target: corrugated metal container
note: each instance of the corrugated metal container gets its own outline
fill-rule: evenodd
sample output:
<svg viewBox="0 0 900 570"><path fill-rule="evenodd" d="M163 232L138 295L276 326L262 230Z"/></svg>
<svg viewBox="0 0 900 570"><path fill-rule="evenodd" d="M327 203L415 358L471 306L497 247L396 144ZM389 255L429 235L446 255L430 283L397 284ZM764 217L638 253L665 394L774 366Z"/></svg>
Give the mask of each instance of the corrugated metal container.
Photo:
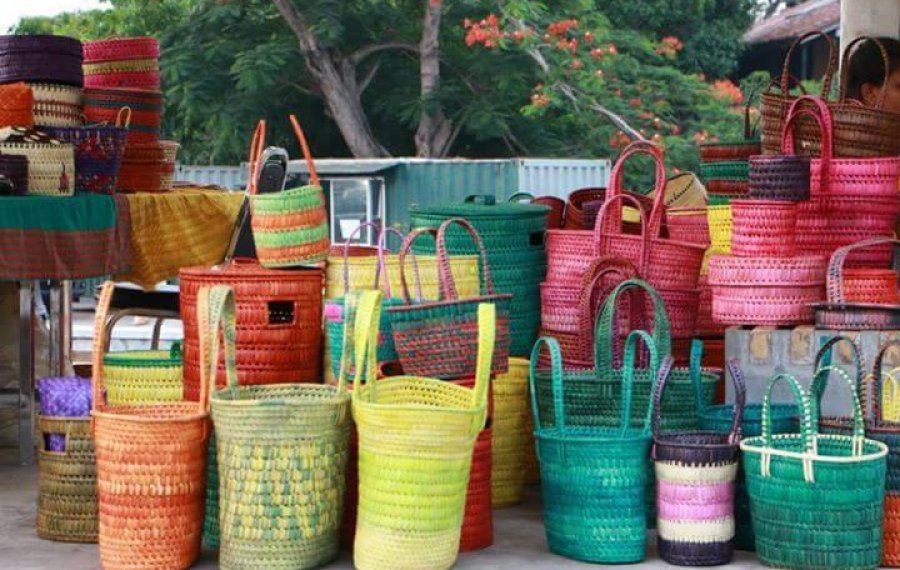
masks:
<svg viewBox="0 0 900 570"><path fill-rule="evenodd" d="M566 160L550 159L518 159L517 167L518 191L528 192L536 196L552 195L565 199L571 191L581 188L590 187L606 187L609 179L611 166L609 160L585 159L570 159Z"/></svg>

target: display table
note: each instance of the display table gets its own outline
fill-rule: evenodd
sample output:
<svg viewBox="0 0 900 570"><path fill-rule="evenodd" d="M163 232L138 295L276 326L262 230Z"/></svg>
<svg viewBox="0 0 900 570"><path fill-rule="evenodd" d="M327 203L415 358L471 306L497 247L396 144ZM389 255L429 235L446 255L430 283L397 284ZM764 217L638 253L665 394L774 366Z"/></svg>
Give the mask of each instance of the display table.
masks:
<svg viewBox="0 0 900 570"><path fill-rule="evenodd" d="M66 375L71 369L71 280L112 276L150 288L158 282L174 276L182 266L212 264L222 261L244 194L188 187L164 194L119 195L114 197L84 194L72 197L0 197L0 279L19 281L19 348L20 371L18 396L20 461L24 464L33 463L34 351L33 347L35 280L49 280L51 284L50 311L50 374Z"/></svg>

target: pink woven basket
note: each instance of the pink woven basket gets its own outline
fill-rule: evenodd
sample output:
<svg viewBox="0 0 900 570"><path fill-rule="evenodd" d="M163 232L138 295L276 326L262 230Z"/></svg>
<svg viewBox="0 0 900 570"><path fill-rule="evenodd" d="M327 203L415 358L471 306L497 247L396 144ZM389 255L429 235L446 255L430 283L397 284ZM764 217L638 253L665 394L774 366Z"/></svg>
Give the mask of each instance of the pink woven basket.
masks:
<svg viewBox="0 0 900 570"><path fill-rule="evenodd" d="M814 315L811 304L823 300L825 293L825 258L815 256L743 258L732 256L713 256L709 263L708 283L712 289L712 318L721 325L760 325L785 326L812 323Z"/></svg>
<svg viewBox="0 0 900 570"><path fill-rule="evenodd" d="M694 243L708 248L711 244L706 207L684 207L680 208L668 208L666 212L666 225L670 239L683 242Z"/></svg>
<svg viewBox="0 0 900 570"><path fill-rule="evenodd" d="M732 241L731 254L740 257L788 257L796 254L796 244L795 240L797 209L795 202L775 200L733 200L731 204L732 212Z"/></svg>
<svg viewBox="0 0 900 570"><path fill-rule="evenodd" d="M713 319L712 314L712 288L709 286L706 275L701 275L698 283L699 295L698 309L696 319L695 336L702 337L719 337L723 335L726 327Z"/></svg>
<svg viewBox="0 0 900 570"><path fill-rule="evenodd" d="M160 49L158 41L153 37L140 37L112 38L101 40L83 42L84 62L89 63L138 59L145 59L160 58Z"/></svg>

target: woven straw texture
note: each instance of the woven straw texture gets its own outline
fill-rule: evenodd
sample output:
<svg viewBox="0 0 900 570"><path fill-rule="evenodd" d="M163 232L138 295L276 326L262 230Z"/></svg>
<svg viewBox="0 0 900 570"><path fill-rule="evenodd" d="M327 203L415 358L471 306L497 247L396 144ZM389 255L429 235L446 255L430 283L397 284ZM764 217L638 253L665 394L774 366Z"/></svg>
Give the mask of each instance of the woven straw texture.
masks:
<svg viewBox="0 0 900 570"><path fill-rule="evenodd" d="M82 127L54 128L48 129L48 134L66 143L72 144L74 149L75 189L80 192L88 192L102 194L114 194L117 186L118 174L124 155L127 132L127 124L123 122L119 125L95 125Z"/></svg>
<svg viewBox="0 0 900 570"><path fill-rule="evenodd" d="M727 565L732 559L735 528L734 505L735 478L738 470L739 451L745 396L745 384L736 360L728 361L735 392L732 422L727 433L693 431L663 433L660 428L660 402L666 386L671 359L667 359L662 366L654 394L653 434L657 500L658 547L661 558L668 563L687 566Z"/></svg>
<svg viewBox="0 0 900 570"><path fill-rule="evenodd" d="M784 155L762 155L750 157L749 166L749 195L751 199L797 201L808 200L810 191L810 157L790 154L794 149L783 149Z"/></svg>
<svg viewBox="0 0 900 570"><path fill-rule="evenodd" d="M238 308L237 327L237 372L240 385L319 382L321 378L319 363L322 339L321 319L322 311L322 271L317 269L306 269L299 271L283 271L266 269L251 261L239 260L217 266L186 268L179 273L181 286L180 302L185 331L185 398L193 400L198 397L201 380L199 376L199 352L197 296L202 286L222 284L233 289ZM220 359L216 386L223 387L226 381L224 361Z"/></svg>
<svg viewBox="0 0 900 570"><path fill-rule="evenodd" d="M101 62L115 62L132 60L157 59L160 55L160 47L157 39L149 36L139 36L137 37L117 37L84 42L83 48L84 54L84 60L86 64Z"/></svg>
<svg viewBox="0 0 900 570"><path fill-rule="evenodd" d="M128 135L128 144L154 143L159 140L164 103L162 93L157 90L149 90L126 88L85 88L84 93L84 116L87 121L93 123L111 123L115 122L117 114L122 107L129 107L132 111L132 119Z"/></svg>
<svg viewBox="0 0 900 570"><path fill-rule="evenodd" d="M5 35L0 38L0 83L11 83L21 81L33 81L65 84L79 87L83 84L82 63L82 43L77 39L65 36L38 34Z"/></svg>
<svg viewBox="0 0 900 570"><path fill-rule="evenodd" d="M766 200L733 200L731 204L732 220L731 253L738 257L790 257L796 255L797 251L795 236L795 231L797 213L796 204L790 201Z"/></svg>
<svg viewBox="0 0 900 570"><path fill-rule="evenodd" d="M496 310L491 304L482 304L479 309L480 341L475 390L434 379L409 376L392 377L375 382L376 365L374 346L376 341L380 292L363 292L356 323L355 371L366 371L366 383L358 373L354 379L352 410L359 434L359 506L353 564L361 570L434 570L450 568L456 560L475 439L484 426L487 413L488 388L496 327Z"/></svg>
<svg viewBox="0 0 900 570"><path fill-rule="evenodd" d="M0 127L13 126L19 126L30 127L34 125L34 116L33 112L34 97L31 89L24 81L7 85L0 85Z"/></svg>
<svg viewBox="0 0 900 570"><path fill-rule="evenodd" d="M285 384L244 387L238 386L236 366L236 307L234 294L226 285L200 289L198 304L201 330L201 371L206 383L216 374L220 328L224 344L228 385L212 394L212 416L216 432L220 513L220 566L226 569L246 568L299 569L318 567L337 556L346 471L350 420L350 396L343 382L336 387L306 384Z"/></svg>
<svg viewBox="0 0 900 570"><path fill-rule="evenodd" d="M509 372L496 377L493 382L493 411L491 452L492 456L491 482L493 508L500 508L516 505L523 500L526 478L525 467L527 448L533 440L532 431L528 429L528 419L530 412L528 405L528 394L529 360L521 358L511 357L509 363Z"/></svg>
<svg viewBox="0 0 900 570"><path fill-rule="evenodd" d="M76 176L75 171L74 149L71 144L27 143L4 142L0 144L0 153L4 154L25 156L28 160L28 195L63 196L70 196L74 193Z"/></svg>
<svg viewBox="0 0 900 570"><path fill-rule="evenodd" d="M93 432L96 449L99 508L99 545L101 565L106 569L180 570L191 566L199 555L203 522L207 442L210 430L208 411L208 386L202 387L200 403L170 403L145 406L109 406L104 399L103 343L95 343L93 355ZM102 336L114 285L108 281L102 289L95 322L95 339Z"/></svg>
<svg viewBox="0 0 900 570"><path fill-rule="evenodd" d="M510 346L510 326L508 306L513 295L495 293L486 251L475 228L462 218L451 218L441 224L440 229L420 228L410 233L404 241L400 254L401 277L404 305L389 308L392 332L398 356L405 373L444 379L472 377L477 369L480 332L478 313L480 303L495 303L497 316L496 344L493 354L492 374L501 374L507 371ZM466 230L480 253L482 276L482 294L477 297L460 299L452 277L446 240L447 230L453 226L460 226ZM440 300L434 302L411 298L405 272L405 260L416 240L422 235L436 236L441 293Z"/></svg>
<svg viewBox="0 0 900 570"><path fill-rule="evenodd" d="M39 415L36 421L39 433L38 472L37 534L41 539L68 542L96 542L98 531L98 511L95 449L90 432L90 420L86 418L52 417ZM47 449L46 442L48 436L59 434L65 438L63 451L52 451Z"/></svg>
<svg viewBox="0 0 900 570"><path fill-rule="evenodd" d="M170 351L153 350L147 351L123 351L104 355L105 384L107 392L107 402L111 405L141 405L182 400L184 392L181 347L177 342Z"/></svg>
<svg viewBox="0 0 900 570"><path fill-rule="evenodd" d="M642 561L646 554L647 489L649 482L648 460L651 443L649 400L639 418L632 418L632 382L634 375L635 340L640 336L649 347L653 347L653 340L643 331L633 331L625 343L625 370L620 397L614 402L620 406L620 422L617 426L598 427L569 422L567 400L569 383L563 371L560 350L554 338L540 338L532 351L530 376L537 454L540 467L544 525L550 550L565 557L596 563L632 563ZM550 352L550 390L542 391L537 384L538 376L537 363L544 347ZM549 407L554 411L552 424L544 423L541 409ZM657 364L655 349L651 348L651 373L655 376Z"/></svg>
<svg viewBox="0 0 900 570"><path fill-rule="evenodd" d="M784 568L822 569L831 568L877 568L881 559L883 507L884 503L887 449L885 444L865 438L861 408L852 379L841 371L840 375L849 384L853 405L853 435L831 435L818 433L818 398L808 396L794 377L782 374L775 377L767 389L763 405L762 436L745 439L741 442L759 560L767 565ZM786 381L801 409L800 433L772 435L769 409L773 387ZM825 378L832 368L819 369Z"/></svg>
<svg viewBox="0 0 900 570"><path fill-rule="evenodd" d="M82 125L84 117L83 108L83 90L79 87L63 85L42 83L28 83L33 92L34 104L33 112L34 116L34 124L39 127L72 127ZM114 122L115 116L108 122Z"/></svg>

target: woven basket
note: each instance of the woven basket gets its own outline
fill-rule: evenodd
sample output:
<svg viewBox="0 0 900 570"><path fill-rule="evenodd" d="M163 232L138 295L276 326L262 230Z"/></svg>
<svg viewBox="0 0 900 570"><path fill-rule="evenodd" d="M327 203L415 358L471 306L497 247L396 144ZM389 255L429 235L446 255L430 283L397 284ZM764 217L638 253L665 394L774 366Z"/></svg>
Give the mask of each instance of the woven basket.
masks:
<svg viewBox="0 0 900 570"><path fill-rule="evenodd" d="M666 212L666 225L669 237L674 240L683 242L694 243L706 247L710 247L710 236L707 211L707 207L685 207L683 208L668 208Z"/></svg>
<svg viewBox="0 0 900 570"><path fill-rule="evenodd" d="M780 154L782 135L790 106L795 102L797 96L791 94L789 90L791 78L790 72L793 54L799 46L815 38L821 38L826 42L829 52L829 58L823 75L821 92L823 97L827 97L831 90L833 78L838 66L838 50L833 39L827 34L821 31L812 31L801 36L792 43L785 55L780 80L775 86L777 90L768 89L761 95L761 141L763 154Z"/></svg>
<svg viewBox="0 0 900 570"><path fill-rule="evenodd" d="M0 127L15 126L30 127L34 125L34 96L30 87L25 82L19 82L6 85L0 85Z"/></svg>
<svg viewBox="0 0 900 570"><path fill-rule="evenodd" d="M470 552L484 549L492 546L494 540L492 502L492 450L493 430L492 405L492 392L489 387L489 393L487 401L488 411L486 427L480 431L475 441L469 479L466 492L466 500L460 534L459 552ZM474 390L476 382L475 377L461 380L456 380L451 383Z"/></svg>
<svg viewBox="0 0 900 570"><path fill-rule="evenodd" d="M326 258L329 251L330 242L325 200L304 133L295 117L291 115L290 120L304 154L310 177L310 184L269 194L257 194L255 184L248 188L252 209L251 223L258 257L262 266L269 268L291 267L318 262ZM255 174L264 146L266 121L260 121L251 150L252 175Z"/></svg>
<svg viewBox="0 0 900 570"><path fill-rule="evenodd" d="M220 511L220 564L222 568L264 567L274 569L314 568L328 562L338 555L340 520L346 473L350 423L350 396L343 381L337 387L308 384L284 384L242 387L238 385L236 365L236 307L234 293L226 285L200 289L198 304L201 330L201 373L206 384L216 375L220 325L223 334L228 382L225 388L212 393L212 416L216 432Z"/></svg>
<svg viewBox="0 0 900 570"><path fill-rule="evenodd" d="M185 397L193 401L199 396L199 340L196 333L198 324L196 304L198 291L204 285L229 285L234 291L238 309L237 332L237 365L239 384L244 385L267 384L286 382L318 382L321 377L319 363L321 351L322 271L317 269L294 271L268 270L249 260L235 260L229 263L212 267L183 268L179 273L181 314L184 324ZM220 361L217 387L225 386L224 362Z"/></svg>
<svg viewBox="0 0 900 570"><path fill-rule="evenodd" d="M95 125L80 127L55 128L47 129L48 134L62 141L73 145L75 164L75 187L76 191L110 195L115 193L119 171L125 152L125 145L130 119L125 117L131 112L123 107L115 125Z"/></svg>
<svg viewBox="0 0 900 570"><path fill-rule="evenodd" d="M573 418L567 405L571 376L563 371L559 346L553 338L541 337L532 351L530 381L537 453L540 469L544 523L550 551L568 558L597 563L632 563L642 561L646 554L647 489L649 482L648 458L651 444L649 399L645 400L645 410L635 406L631 396L634 373L635 342L640 335L651 350L651 375L656 373L657 359L652 339L642 331L633 331L625 343L625 363L621 391L610 403L620 406L620 420L616 425L605 427L583 425L579 418ZM543 346L550 352L551 371L537 371ZM552 410L553 421L547 422L544 409ZM638 417L631 416L635 408L641 413Z"/></svg>
<svg viewBox="0 0 900 570"><path fill-rule="evenodd" d="M468 377L475 374L480 334L478 328L478 306L483 303L497 304L496 349L493 354L492 374L500 374L508 371L509 343L509 317L508 306L513 295L495 293L487 256L478 232L463 218L453 218L442 223L437 233L437 255L440 272L441 295L437 301L412 300L405 274L405 259L418 236L433 234L432 228L419 228L408 235L400 251L400 260L404 305L389 308L391 327L398 356L405 373L428 377L448 379ZM476 245L481 257L483 293L476 297L460 299L452 277L446 240L447 230L454 225L464 228Z"/></svg>
<svg viewBox="0 0 900 570"><path fill-rule="evenodd" d="M547 229L557 229L562 228L565 221L565 212L567 205L566 201L556 196L541 196L534 198L532 203L546 206L551 209L547 216Z"/></svg>
<svg viewBox="0 0 900 570"><path fill-rule="evenodd" d="M7 155L0 155L0 175L6 178L12 185L12 195L23 196L28 194L28 160L26 156L9 154Z"/></svg>
<svg viewBox="0 0 900 570"><path fill-rule="evenodd" d="M138 406L167 402L182 401L184 390L181 345L175 342L170 350L123 351L104 354L105 385L107 392L107 401L110 406L125 405Z"/></svg>
<svg viewBox="0 0 900 570"><path fill-rule="evenodd" d="M727 205L709 206L707 210L708 225L710 233L710 246L709 251L715 253L730 254L732 241L733 227L733 219L731 205Z"/></svg>
<svg viewBox="0 0 900 570"><path fill-rule="evenodd" d="M712 316L717 323L731 325L758 325L785 326L811 323L813 318L812 304L824 299L825 266L823 258L815 256L779 257L759 257L753 258L715 255L710 259L708 280L713 292Z"/></svg>
<svg viewBox="0 0 900 570"><path fill-rule="evenodd" d="M498 375L493 381L493 417L491 431L491 472L492 504L495 509L519 504L523 500L526 481L525 466L528 445L532 437L527 425L527 417L531 414L528 405L528 388L529 360L515 357L509 359L509 370L506 374Z"/></svg>
<svg viewBox="0 0 900 570"><path fill-rule="evenodd" d="M843 279L845 299L849 302L880 304L900 304L900 292L898 292L898 277L897 272L891 269L875 269L856 268L844 270Z"/></svg>
<svg viewBox="0 0 900 570"><path fill-rule="evenodd" d="M796 204L790 201L770 200L733 200L731 204L732 224L731 254L738 257L790 257L796 255L795 229L797 213Z"/></svg>
<svg viewBox="0 0 900 570"><path fill-rule="evenodd" d="M714 197L718 200L723 200L723 203L728 203L727 201L733 198L737 198L746 197L749 193L749 181L731 180L709 180L704 182L709 196Z"/></svg>
<svg viewBox="0 0 900 570"><path fill-rule="evenodd" d="M82 43L74 38L62 36L34 34L35 35L5 35L0 38L0 84L12 83L22 81L56 83L79 87L83 84L82 61Z"/></svg>
<svg viewBox="0 0 900 570"><path fill-rule="evenodd" d="M491 304L482 304L479 310L479 354L475 390L429 378L399 376L375 382L376 364L373 347L376 341L380 292L364 292L356 323L355 371L366 371L366 383L361 383L361 373L354 376L353 415L359 434L359 506L353 564L361 570L413 570L451 567L457 556L467 486L475 441L486 420L488 388L496 327L496 310Z"/></svg>
<svg viewBox="0 0 900 570"><path fill-rule="evenodd" d="M98 513L96 467L94 444L91 438L90 419L37 415L37 427L40 435L38 454L38 499L36 521L37 534L41 539L65 542L96 542L98 531ZM48 450L46 443L48 438L60 434L64 439L63 451Z"/></svg>
<svg viewBox="0 0 900 570"><path fill-rule="evenodd" d="M159 61L160 51L158 41L151 37L137 37L133 38L115 38L84 43L84 70L86 86L99 88L118 87L159 90L160 86Z"/></svg>
<svg viewBox="0 0 900 570"><path fill-rule="evenodd" d="M760 155L751 157L749 163L749 198L760 200L782 200L795 202L809 199L810 181L810 160L808 156L788 154L780 155Z"/></svg>
<svg viewBox="0 0 900 570"><path fill-rule="evenodd" d="M698 145L701 163L707 163L725 161L746 161L751 156L760 154L761 150L760 140L756 132L756 126L751 123L751 108L757 92L753 92L746 100L744 107L744 134L743 139L712 142Z"/></svg>
<svg viewBox="0 0 900 570"><path fill-rule="evenodd" d="M129 107L132 111L131 123L127 139L129 144L152 143L157 142L159 138L164 104L162 93L157 90L148 90L125 88L85 88L84 93L84 116L87 121L93 123L115 123L117 112L123 107Z"/></svg>
<svg viewBox="0 0 900 570"><path fill-rule="evenodd" d="M33 92L34 104L33 112L35 125L39 127L72 127L82 125L84 121L83 102L83 92L81 88L72 86L41 83L30 83L29 85ZM114 122L115 118L114 113L111 119L105 122Z"/></svg>
<svg viewBox="0 0 900 570"><path fill-rule="evenodd" d="M593 223L589 227L586 223L583 209L585 202L598 201L604 201L606 194L606 189L599 187L591 187L578 189L570 193L566 202L562 227L563 229L574 230L593 229ZM596 209L593 214L593 218L596 219Z"/></svg>
<svg viewBox="0 0 900 570"><path fill-rule="evenodd" d="M207 411L209 386L201 386L200 402L168 403L146 406L111 406L104 401L105 378L102 343L95 343L93 355L93 388L92 415L94 440L96 448L99 507L99 545L101 564L105 569L134 568L183 569L192 565L199 555L203 522L207 441L211 430ZM101 291L95 323L95 339L102 336L114 285L108 281Z"/></svg>
<svg viewBox="0 0 900 570"><path fill-rule="evenodd" d="M16 142L0 142L0 153L4 154L25 156L28 161L28 195L65 196L70 196L74 193L76 176L75 171L74 149L71 144Z"/></svg>
<svg viewBox="0 0 900 570"><path fill-rule="evenodd" d="M709 184L709 182L718 180L723 181L729 181L745 183L749 181L749 166L746 160L738 161L726 161L706 163L701 163L699 169L699 175L703 179L704 183Z"/></svg>
<svg viewBox="0 0 900 570"><path fill-rule="evenodd" d="M763 410L763 432L761 436L746 439L741 443L751 505L758 557L766 565L785 568L877 568L881 560L882 522L888 449L883 443L865 438L863 415L853 381L841 371L850 388L853 406L853 435L820 434L818 427L818 397L806 395L795 378L782 374L775 377L767 388ZM773 388L785 380L802 409L799 433L772 435L769 407ZM827 375L831 367L819 370Z"/></svg>
<svg viewBox="0 0 900 570"><path fill-rule="evenodd" d="M621 413L617 403L620 398L624 370L618 364L616 342L623 336L614 324L620 322L616 314L621 298L630 291L632 295L642 293L648 296L653 305L653 335L657 349L662 357L670 355L672 344L668 319L662 299L648 284L639 280L628 280L618 285L605 302L595 324L594 369L567 370L565 380L565 401L567 420L570 425L611 427L619 424ZM697 429L699 403L704 407L713 401L719 376L716 370L701 368L702 345L697 342L689 368L675 368L672 373L671 385L663 402L663 429ZM650 403L655 377L652 370L640 368L635 371L631 418L639 417ZM539 374L535 380L538 401L549 403L541 408L541 421L545 426L553 423L549 377Z"/></svg>
<svg viewBox="0 0 900 570"><path fill-rule="evenodd" d="M669 357L662 365L654 393L653 433L655 474L657 483L657 541L660 557L668 563L683 566L704 566L729 564L732 557L735 528L734 507L735 478L739 467L739 446L745 397L745 385L735 360L728 362L735 389L735 400L731 428L724 434L714 431L695 431L663 433L660 427L660 404L673 361Z"/></svg>
<svg viewBox="0 0 900 570"><path fill-rule="evenodd" d="M117 37L84 42L84 62L88 63L159 58L160 54L159 43L156 38L148 36L141 36L137 37Z"/></svg>

